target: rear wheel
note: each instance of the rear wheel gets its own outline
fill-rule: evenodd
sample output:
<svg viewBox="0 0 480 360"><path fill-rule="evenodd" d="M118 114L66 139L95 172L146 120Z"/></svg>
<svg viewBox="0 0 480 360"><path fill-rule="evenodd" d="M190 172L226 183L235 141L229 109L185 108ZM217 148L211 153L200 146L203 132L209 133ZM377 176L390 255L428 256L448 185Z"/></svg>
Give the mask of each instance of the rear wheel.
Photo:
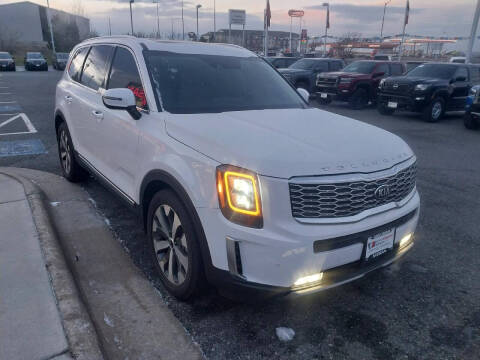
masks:
<svg viewBox="0 0 480 360"><path fill-rule="evenodd" d="M395 109L390 108L383 103L378 103L377 109L380 114L385 115L393 115L395 111Z"/></svg>
<svg viewBox="0 0 480 360"><path fill-rule="evenodd" d="M367 90L362 88L358 88L352 95L349 100L349 106L353 109L361 109L365 108L368 104L369 99L368 96Z"/></svg>
<svg viewBox="0 0 480 360"><path fill-rule="evenodd" d="M59 157L62 170L64 177L71 182L79 182L85 179L87 175L87 173L77 162L75 158L73 145L71 139L70 134L65 122L62 122L58 128L57 137Z"/></svg>
<svg viewBox="0 0 480 360"><path fill-rule="evenodd" d="M425 121L430 122L437 122L443 117L445 109L445 102L443 98L440 97L436 97L438 98L433 99L429 105L424 109L423 113L423 117Z"/></svg>
<svg viewBox="0 0 480 360"><path fill-rule="evenodd" d="M464 124L467 129L475 130L476 129L479 127L479 121L473 117L472 116L470 112L466 112L464 116Z"/></svg>
<svg viewBox="0 0 480 360"><path fill-rule="evenodd" d="M203 268L197 234L190 214L182 202L175 193L170 190L160 190L153 198L149 206L148 215L148 236L152 257L157 271L164 286L176 297L183 300L190 298L202 288L204 281Z"/></svg>

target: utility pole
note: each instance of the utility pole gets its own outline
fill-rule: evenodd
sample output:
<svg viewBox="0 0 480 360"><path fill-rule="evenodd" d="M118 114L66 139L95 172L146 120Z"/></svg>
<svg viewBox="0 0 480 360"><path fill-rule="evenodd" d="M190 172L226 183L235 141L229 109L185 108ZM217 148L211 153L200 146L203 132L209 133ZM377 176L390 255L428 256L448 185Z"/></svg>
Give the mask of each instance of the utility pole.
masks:
<svg viewBox="0 0 480 360"><path fill-rule="evenodd" d="M111 19L109 16L108 20L109 26L109 35L111 36L112 35L111 24Z"/></svg>
<svg viewBox="0 0 480 360"><path fill-rule="evenodd" d="M49 25L51 38L52 48L53 53L55 54L56 52L54 40L53 30L51 21L50 8L49 4L49 0L47 0L48 13L48 17L47 15Z"/></svg>
<svg viewBox="0 0 480 360"><path fill-rule="evenodd" d="M326 2L322 4L327 8L326 21L325 30L324 47L324 57L326 57L327 51L327 39L328 29L330 25L329 24L329 3L326 3Z"/></svg>
<svg viewBox="0 0 480 360"><path fill-rule="evenodd" d="M156 0L156 4L157 20L157 38L161 37L160 36L160 28L159 11L159 0Z"/></svg>
<svg viewBox="0 0 480 360"><path fill-rule="evenodd" d="M383 41L383 36L384 22L386 11L386 9L387 5L393 0L389 0L384 3L384 10L382 19L381 32L380 37L382 43Z"/></svg>
<svg viewBox="0 0 480 360"><path fill-rule="evenodd" d="M290 53L294 54L293 53L292 46L292 32L293 22L293 18L294 17L290 16L291 20L290 29L289 43Z"/></svg>
<svg viewBox="0 0 480 360"><path fill-rule="evenodd" d="M129 1L130 9L131 25L131 35L134 36L133 20L132 7L132 2L133 4L135 0L131 0Z"/></svg>
<svg viewBox="0 0 480 360"><path fill-rule="evenodd" d="M182 39L185 40L185 31L184 14L184 1L182 0Z"/></svg>
<svg viewBox="0 0 480 360"><path fill-rule="evenodd" d="M472 53L477 31L480 13L480 0L477 0L477 4L473 20L470 37L467 50L467 57L466 61L467 63L471 63Z"/></svg>
<svg viewBox="0 0 480 360"><path fill-rule="evenodd" d="M199 41L199 8L203 7L201 6L203 5L200 4L196 5L196 14L197 30L197 41Z"/></svg>
<svg viewBox="0 0 480 360"><path fill-rule="evenodd" d="M214 0L214 30L213 39L215 43L216 41L216 0Z"/></svg>

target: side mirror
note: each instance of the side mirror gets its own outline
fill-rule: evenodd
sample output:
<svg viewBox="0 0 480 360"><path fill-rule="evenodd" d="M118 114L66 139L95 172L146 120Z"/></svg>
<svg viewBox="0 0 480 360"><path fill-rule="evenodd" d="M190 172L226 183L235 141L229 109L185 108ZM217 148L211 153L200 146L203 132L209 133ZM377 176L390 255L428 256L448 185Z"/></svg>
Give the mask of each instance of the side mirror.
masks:
<svg viewBox="0 0 480 360"><path fill-rule="evenodd" d="M299 93L306 102L309 103L309 101L310 95L308 91L302 88L297 88L298 93Z"/></svg>
<svg viewBox="0 0 480 360"><path fill-rule="evenodd" d="M373 77L380 77L385 75L385 72L377 72L373 74Z"/></svg>
<svg viewBox="0 0 480 360"><path fill-rule="evenodd" d="M110 89L105 91L102 97L103 102L106 107L112 109L122 110L126 110L135 120L139 120L142 114L137 110L135 97L133 93L130 89L124 88L116 88L114 89Z"/></svg>

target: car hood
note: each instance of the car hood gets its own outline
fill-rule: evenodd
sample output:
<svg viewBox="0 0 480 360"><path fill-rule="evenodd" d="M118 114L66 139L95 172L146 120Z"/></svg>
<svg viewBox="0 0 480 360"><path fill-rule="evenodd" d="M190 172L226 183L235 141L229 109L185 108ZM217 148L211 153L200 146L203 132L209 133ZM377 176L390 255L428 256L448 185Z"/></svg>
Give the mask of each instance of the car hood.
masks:
<svg viewBox="0 0 480 360"><path fill-rule="evenodd" d="M370 78L370 75L368 74L352 73L339 71L337 72L320 73L320 77L327 78L337 78L341 76L341 77L345 78L366 79Z"/></svg>
<svg viewBox="0 0 480 360"><path fill-rule="evenodd" d="M385 80L386 84L396 83L400 85L406 85L427 84L447 84L449 80L431 78L423 77L413 77L401 76L398 76L394 77L390 77Z"/></svg>
<svg viewBox="0 0 480 360"><path fill-rule="evenodd" d="M299 69L283 68L281 68L277 70L282 74L296 75L299 74L310 74L311 72L311 71Z"/></svg>
<svg viewBox="0 0 480 360"><path fill-rule="evenodd" d="M166 114L166 123L167 133L173 138L222 164L234 165L254 171L262 175L283 178L302 176L349 173L354 172L372 172L389 168L413 156L413 152L405 142L395 135L376 127L345 117L317 109L282 109L280 110L260 110L207 114L182 115Z"/></svg>

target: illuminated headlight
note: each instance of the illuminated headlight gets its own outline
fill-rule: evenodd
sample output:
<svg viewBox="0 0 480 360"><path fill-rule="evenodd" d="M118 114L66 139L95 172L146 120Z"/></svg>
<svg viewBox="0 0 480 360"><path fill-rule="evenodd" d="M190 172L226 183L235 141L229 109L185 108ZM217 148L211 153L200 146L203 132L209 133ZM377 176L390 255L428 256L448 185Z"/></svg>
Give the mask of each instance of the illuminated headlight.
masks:
<svg viewBox="0 0 480 360"><path fill-rule="evenodd" d="M381 79L379 83L379 86L377 87L382 88L385 82L385 79Z"/></svg>
<svg viewBox="0 0 480 360"><path fill-rule="evenodd" d="M352 80L351 78L340 78L340 79L339 83L342 84L349 84L353 81Z"/></svg>
<svg viewBox="0 0 480 360"><path fill-rule="evenodd" d="M410 243L413 239L413 234L411 233L409 233L403 237L400 241L399 246L400 249L404 247Z"/></svg>
<svg viewBox="0 0 480 360"><path fill-rule="evenodd" d="M415 90L418 91L424 91L428 89L430 85L428 84L418 84L415 86Z"/></svg>
<svg viewBox="0 0 480 360"><path fill-rule="evenodd" d="M260 194L258 188L258 178L256 174L247 170L227 165L222 165L217 168L217 191L219 199L219 205L224 216L231 221L246 226L258 228L263 227L263 223Z"/></svg>
<svg viewBox="0 0 480 360"><path fill-rule="evenodd" d="M302 277L295 281L294 286L295 287L301 287L314 284L321 281L323 278L323 273L318 273L310 275L303 277Z"/></svg>

